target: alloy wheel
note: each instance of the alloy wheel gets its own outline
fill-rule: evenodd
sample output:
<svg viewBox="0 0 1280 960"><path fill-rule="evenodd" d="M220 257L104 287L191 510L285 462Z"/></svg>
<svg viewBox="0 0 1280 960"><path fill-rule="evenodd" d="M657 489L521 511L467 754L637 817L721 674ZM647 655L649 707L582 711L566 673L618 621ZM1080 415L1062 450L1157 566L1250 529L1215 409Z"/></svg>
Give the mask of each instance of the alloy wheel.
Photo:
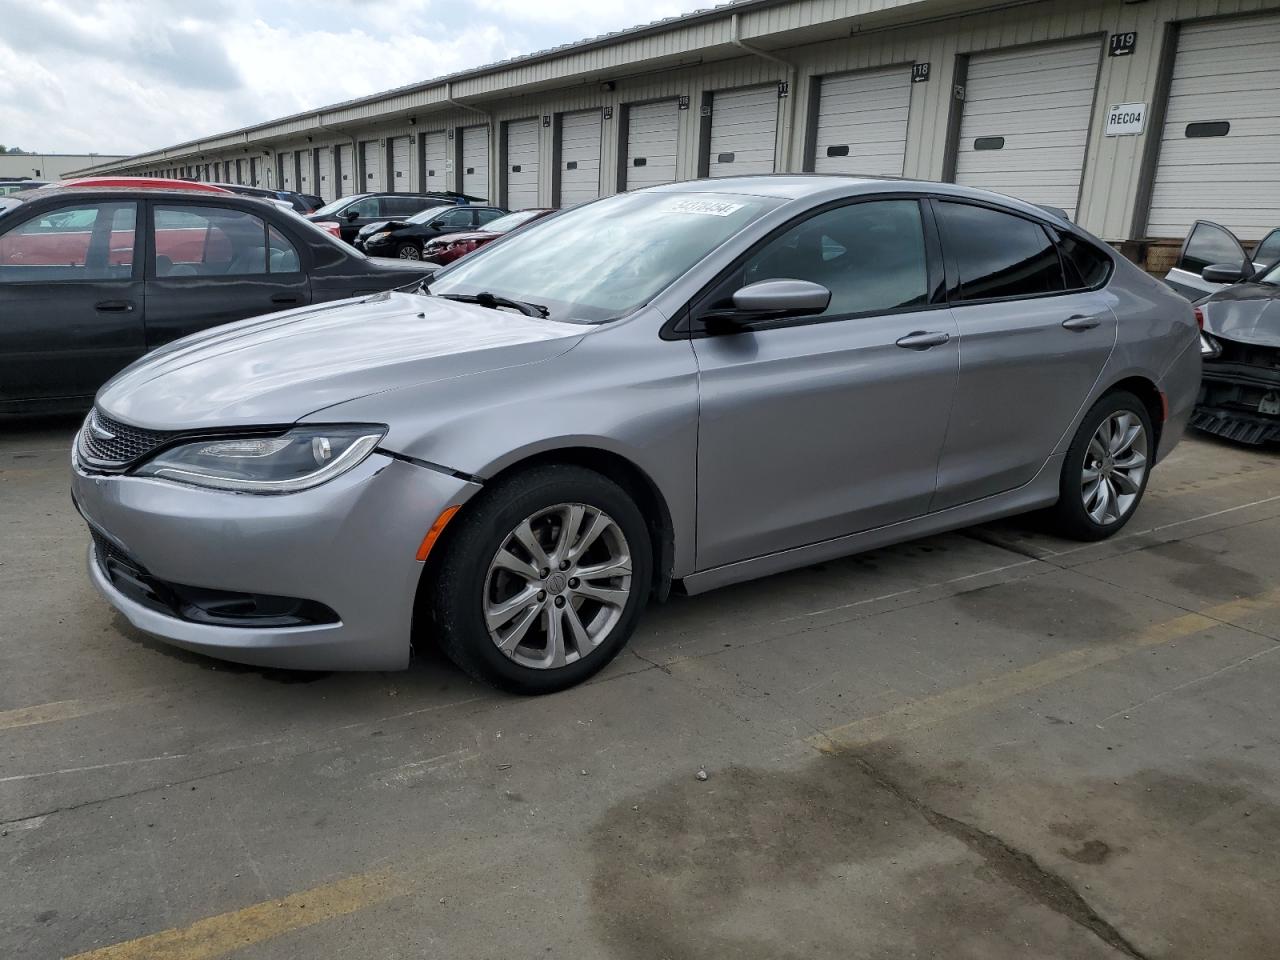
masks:
<svg viewBox="0 0 1280 960"><path fill-rule="evenodd" d="M579 661L596 651L618 624L631 595L632 573L630 548L620 526L604 511L583 503L566 503L547 507L526 518L507 535L489 565L484 584L484 619L491 640L506 657L523 666L536 669L555 669Z"/></svg>
<svg viewBox="0 0 1280 960"><path fill-rule="evenodd" d="M1139 417L1130 412L1122 410L1111 414L1100 423L1086 449L1081 480L1081 493L1086 513L1096 524L1106 526L1119 522L1133 509L1141 492L1148 465L1148 448L1147 433Z"/></svg>
<svg viewBox="0 0 1280 960"><path fill-rule="evenodd" d="M412 260L416 261L421 259L421 253L417 248L411 245L408 245L400 248L397 256L401 259Z"/></svg>

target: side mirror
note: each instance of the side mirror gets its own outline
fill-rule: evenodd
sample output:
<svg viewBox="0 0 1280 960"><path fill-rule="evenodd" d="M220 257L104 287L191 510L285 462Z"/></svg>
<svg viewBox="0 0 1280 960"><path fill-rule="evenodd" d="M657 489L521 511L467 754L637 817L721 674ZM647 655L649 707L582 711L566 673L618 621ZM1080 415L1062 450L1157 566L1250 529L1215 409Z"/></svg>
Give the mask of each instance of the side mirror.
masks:
<svg viewBox="0 0 1280 960"><path fill-rule="evenodd" d="M1231 284L1240 282L1244 277L1244 271L1241 267L1230 264L1217 264L1204 267L1201 273L1202 279L1211 283Z"/></svg>
<svg viewBox="0 0 1280 960"><path fill-rule="evenodd" d="M345 210L342 215L347 221L355 221L359 216L358 210L353 207Z"/></svg>
<svg viewBox="0 0 1280 960"><path fill-rule="evenodd" d="M710 310L704 318L741 324L770 319L821 314L828 308L832 294L825 286L809 281L790 279L772 279L753 283L739 289L732 297L733 308Z"/></svg>

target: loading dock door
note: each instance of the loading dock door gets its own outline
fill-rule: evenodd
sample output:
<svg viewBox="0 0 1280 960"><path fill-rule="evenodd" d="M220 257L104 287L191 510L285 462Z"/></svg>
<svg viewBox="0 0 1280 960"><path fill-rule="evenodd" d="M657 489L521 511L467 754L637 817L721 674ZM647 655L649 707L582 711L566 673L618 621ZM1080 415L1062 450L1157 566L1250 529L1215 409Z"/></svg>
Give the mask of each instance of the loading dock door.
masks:
<svg viewBox="0 0 1280 960"><path fill-rule="evenodd" d="M461 175L462 193L483 199L487 199L489 195L489 169L488 128L484 126L465 127L461 132L462 142L462 168Z"/></svg>
<svg viewBox="0 0 1280 960"><path fill-rule="evenodd" d="M391 155L391 176L387 189L396 192L411 192L412 188L410 160L411 150L410 151L411 139L407 136L388 138L388 148Z"/></svg>
<svg viewBox="0 0 1280 960"><path fill-rule="evenodd" d="M600 164L602 121L599 109L586 112L567 114L560 119L560 187L559 204L562 208L595 199L600 195Z"/></svg>
<svg viewBox="0 0 1280 960"><path fill-rule="evenodd" d="M420 147L420 189L425 192L446 190L447 136L445 130L421 134Z"/></svg>
<svg viewBox="0 0 1280 960"><path fill-rule="evenodd" d="M280 189L292 191L296 189L295 183L296 177L295 178L294 156L292 152L287 152L280 155L279 167L280 177Z"/></svg>
<svg viewBox="0 0 1280 960"><path fill-rule="evenodd" d="M297 171L297 191L303 193L312 193L311 184L312 177L311 162L311 150L300 150L295 152L294 159Z"/></svg>
<svg viewBox="0 0 1280 960"><path fill-rule="evenodd" d="M538 206L538 160L540 120L535 119L508 122L506 126L506 162L507 191L506 208L514 210Z"/></svg>
<svg viewBox="0 0 1280 960"><path fill-rule="evenodd" d="M317 156L318 160L317 164L319 181L314 192L321 196L326 202L330 202L340 196L335 183L331 150L327 148L318 148Z"/></svg>
<svg viewBox="0 0 1280 960"><path fill-rule="evenodd" d="M337 145L336 152L335 187L334 194L335 198L361 192L359 183L353 163L353 149L351 143Z"/></svg>
<svg viewBox="0 0 1280 960"><path fill-rule="evenodd" d="M774 84L769 86L716 92L712 97L709 161L710 177L772 173L775 169L775 152L777 137L779 102L778 89Z"/></svg>
<svg viewBox="0 0 1280 960"><path fill-rule="evenodd" d="M1225 226L1245 242L1260 240L1280 219L1280 17L1270 16L1186 25L1180 31L1146 234L1151 237L1182 238L1198 218Z"/></svg>
<svg viewBox="0 0 1280 960"><path fill-rule="evenodd" d="M385 190L382 150L381 142L377 140L372 140L360 143L361 153L361 185L356 189L360 192L380 192Z"/></svg>
<svg viewBox="0 0 1280 960"><path fill-rule="evenodd" d="M676 164L679 118L677 100L661 101L629 107L625 185L628 190L672 182L676 179Z"/></svg>
<svg viewBox="0 0 1280 960"><path fill-rule="evenodd" d="M827 174L856 174L901 176L904 172L911 91L911 68L896 67L888 69L822 77L819 82L817 129L814 150L814 172Z"/></svg>
<svg viewBox="0 0 1280 960"><path fill-rule="evenodd" d="M956 183L987 189L1029 201L1062 208L1074 219L1080 191L1101 51L1099 40L1094 39L973 56L969 61L956 161Z"/></svg>

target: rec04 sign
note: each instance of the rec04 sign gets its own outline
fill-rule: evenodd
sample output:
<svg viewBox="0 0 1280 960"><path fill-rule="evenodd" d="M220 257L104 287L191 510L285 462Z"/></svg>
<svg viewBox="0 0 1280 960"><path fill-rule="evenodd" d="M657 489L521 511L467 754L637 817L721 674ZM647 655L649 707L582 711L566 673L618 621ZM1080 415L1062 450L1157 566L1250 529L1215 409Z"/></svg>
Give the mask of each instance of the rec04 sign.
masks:
<svg viewBox="0 0 1280 960"><path fill-rule="evenodd" d="M1130 136L1142 134L1145 130L1146 112L1146 103L1129 103L1111 106L1108 110L1105 135L1109 137L1114 136Z"/></svg>

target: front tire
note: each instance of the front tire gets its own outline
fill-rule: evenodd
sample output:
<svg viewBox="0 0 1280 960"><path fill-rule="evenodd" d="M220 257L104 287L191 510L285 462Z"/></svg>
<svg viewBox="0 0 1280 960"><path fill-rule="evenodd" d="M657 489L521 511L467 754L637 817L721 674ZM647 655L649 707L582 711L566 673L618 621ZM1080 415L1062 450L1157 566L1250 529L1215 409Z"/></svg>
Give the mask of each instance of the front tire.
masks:
<svg viewBox="0 0 1280 960"><path fill-rule="evenodd" d="M551 693L579 683L602 669L627 644L649 595L652 576L652 548L643 514L625 490L604 476L577 466L551 465L530 470L494 483L465 506L450 529L446 552L430 586L432 616L437 637L445 654L467 673L509 691L527 694Z"/></svg>
<svg viewBox="0 0 1280 960"><path fill-rule="evenodd" d="M417 245L410 242L398 244L396 251L396 258L417 261L422 260L422 255L421 251Z"/></svg>
<svg viewBox="0 0 1280 960"><path fill-rule="evenodd" d="M1124 527L1136 511L1145 491L1155 453L1155 436L1146 406L1137 396L1118 390L1101 398L1085 416L1067 453L1062 470L1059 501L1051 511L1058 532L1073 539L1091 541L1106 539Z"/></svg>

